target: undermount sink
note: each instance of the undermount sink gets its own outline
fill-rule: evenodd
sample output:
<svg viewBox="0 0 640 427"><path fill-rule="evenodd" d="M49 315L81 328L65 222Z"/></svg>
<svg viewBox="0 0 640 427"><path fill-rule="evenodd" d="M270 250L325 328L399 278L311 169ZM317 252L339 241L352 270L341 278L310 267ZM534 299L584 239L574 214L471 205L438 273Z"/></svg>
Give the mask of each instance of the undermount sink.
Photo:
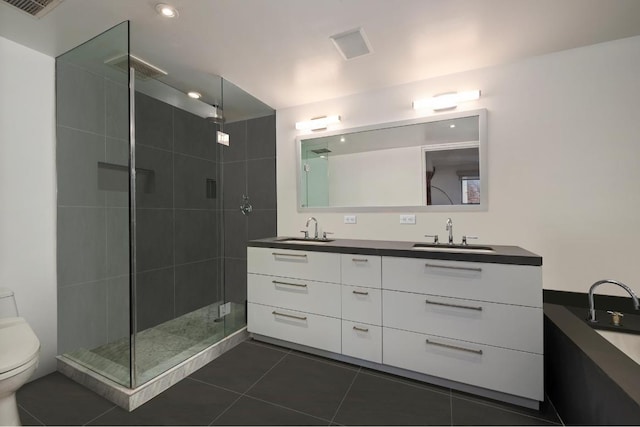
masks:
<svg viewBox="0 0 640 427"><path fill-rule="evenodd" d="M433 244L418 243L413 245L412 249L415 250L425 251L444 252L469 253L493 253L494 249L488 246L466 245Z"/></svg>
<svg viewBox="0 0 640 427"><path fill-rule="evenodd" d="M330 242L334 241L330 239L315 239L293 238L285 238L287 239L277 240L277 242L282 243L308 244L311 245L321 245Z"/></svg>

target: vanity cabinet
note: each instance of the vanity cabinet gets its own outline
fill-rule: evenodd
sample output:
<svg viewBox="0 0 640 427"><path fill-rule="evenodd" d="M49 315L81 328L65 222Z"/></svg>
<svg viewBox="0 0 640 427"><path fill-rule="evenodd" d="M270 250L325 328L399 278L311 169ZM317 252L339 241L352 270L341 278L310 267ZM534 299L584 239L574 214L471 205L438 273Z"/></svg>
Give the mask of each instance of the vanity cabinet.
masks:
<svg viewBox="0 0 640 427"><path fill-rule="evenodd" d="M383 363L402 368L539 401L543 401L543 326L541 272L539 267L482 263L382 257L383 317Z"/></svg>
<svg viewBox="0 0 640 427"><path fill-rule="evenodd" d="M341 254L342 310L342 354L382 364L382 309L381 274L381 257L349 254Z"/></svg>
<svg viewBox="0 0 640 427"><path fill-rule="evenodd" d="M270 241L267 246L248 247L248 330L256 336L275 338L281 344L292 343L323 351L324 356L365 361L367 366L398 374L472 391L533 408L543 401L543 330L541 258L516 247L501 250L512 255L480 256L425 255L397 249L398 243L391 242L389 250L363 250L358 254L350 253L348 246L330 250L320 247L282 248Z"/></svg>
<svg viewBox="0 0 640 427"><path fill-rule="evenodd" d="M248 247L248 328L250 332L378 363L382 362L381 256L366 256L305 251Z"/></svg>
<svg viewBox="0 0 640 427"><path fill-rule="evenodd" d="M248 247L248 271L247 284L248 306L248 331L340 354L342 345L340 265L340 254Z"/></svg>

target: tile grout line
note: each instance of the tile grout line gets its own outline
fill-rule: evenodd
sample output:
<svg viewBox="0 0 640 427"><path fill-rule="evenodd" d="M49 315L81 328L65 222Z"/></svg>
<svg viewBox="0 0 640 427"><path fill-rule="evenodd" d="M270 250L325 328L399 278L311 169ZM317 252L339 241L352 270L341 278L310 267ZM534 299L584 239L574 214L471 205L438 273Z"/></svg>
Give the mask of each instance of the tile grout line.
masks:
<svg viewBox="0 0 640 427"><path fill-rule="evenodd" d="M235 400L230 405L211 421L208 425L211 426L220 418L232 408L241 398L245 396L248 391L249 391L261 380L279 364L280 364L289 353L288 351L268 370L257 380Z"/></svg>
<svg viewBox="0 0 640 427"><path fill-rule="evenodd" d="M557 410L555 406L550 398L546 392L545 395L547 399L551 405L556 415L562 426L564 426L566 425L564 421Z"/></svg>
<svg viewBox="0 0 640 427"><path fill-rule="evenodd" d="M308 360L317 361L317 362L341 368L352 371L360 371L361 367L356 365L353 367L348 366L344 366L345 362L340 362L342 361L336 360L328 359L322 356L312 355L308 355L305 353L295 352L297 353L292 353L292 356L303 358Z"/></svg>
<svg viewBox="0 0 640 427"><path fill-rule="evenodd" d="M478 400L474 400L473 398L469 398L461 396L457 396L456 398L462 400L484 406L486 406L506 412L515 414L537 420L543 421L548 424L552 424L559 425L556 423L537 416L525 413L519 411L514 409L504 408L491 403Z"/></svg>
<svg viewBox="0 0 640 427"><path fill-rule="evenodd" d="M29 411L23 406L19 404L18 403L18 407L28 414L32 417L43 426L46 426L46 424L31 412Z"/></svg>
<svg viewBox="0 0 640 427"><path fill-rule="evenodd" d="M215 422L232 408L243 396L244 395L239 395L234 401L217 416L208 424L208 426L212 426Z"/></svg>
<svg viewBox="0 0 640 427"><path fill-rule="evenodd" d="M330 421L330 423L333 423L341 408L348 394L352 388L362 368L360 367L359 367L350 384L334 413L333 417Z"/></svg>
<svg viewBox="0 0 640 427"><path fill-rule="evenodd" d="M452 389L449 389L450 410L450 425L452 426L454 425L453 410L453 393Z"/></svg>
<svg viewBox="0 0 640 427"><path fill-rule="evenodd" d="M385 372L382 371L378 372L364 372L363 375L367 375L383 379L400 384L406 385L410 387L432 392L444 395L449 395L452 391L452 389L447 388L446 391L433 388L428 383L422 384L415 384L411 382L400 379L393 378L385 375L384 376ZM387 375L393 375L392 373Z"/></svg>
<svg viewBox="0 0 640 427"><path fill-rule="evenodd" d="M242 394L243 396L247 394L250 390L268 374L286 358L291 352L291 350L290 350L284 354L278 361L257 380Z"/></svg>
<svg viewBox="0 0 640 427"><path fill-rule="evenodd" d="M112 407L94 417L83 424L81 425L85 426L94 421L95 421L104 415L112 411L119 406L115 405L113 405Z"/></svg>
<svg viewBox="0 0 640 427"><path fill-rule="evenodd" d="M280 408L288 410L303 415L327 422L329 425L333 421L320 417L292 408L279 404L248 395L244 396L244 397Z"/></svg>

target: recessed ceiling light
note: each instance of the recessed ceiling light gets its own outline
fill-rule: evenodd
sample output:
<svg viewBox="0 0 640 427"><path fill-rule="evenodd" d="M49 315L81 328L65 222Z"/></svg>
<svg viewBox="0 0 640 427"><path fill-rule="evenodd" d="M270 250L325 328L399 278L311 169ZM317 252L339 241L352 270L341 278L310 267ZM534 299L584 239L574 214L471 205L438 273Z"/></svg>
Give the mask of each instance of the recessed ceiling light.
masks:
<svg viewBox="0 0 640 427"><path fill-rule="evenodd" d="M199 92L191 91L187 93L190 98L196 99L200 99L202 96Z"/></svg>
<svg viewBox="0 0 640 427"><path fill-rule="evenodd" d="M156 10L161 16L169 18L177 17L178 13L176 9L172 6L167 4L160 3L158 4L157 4L155 8Z"/></svg>
<svg viewBox="0 0 640 427"><path fill-rule="evenodd" d="M450 126L450 128L454 128L457 126L454 124L450 124L449 128Z"/></svg>

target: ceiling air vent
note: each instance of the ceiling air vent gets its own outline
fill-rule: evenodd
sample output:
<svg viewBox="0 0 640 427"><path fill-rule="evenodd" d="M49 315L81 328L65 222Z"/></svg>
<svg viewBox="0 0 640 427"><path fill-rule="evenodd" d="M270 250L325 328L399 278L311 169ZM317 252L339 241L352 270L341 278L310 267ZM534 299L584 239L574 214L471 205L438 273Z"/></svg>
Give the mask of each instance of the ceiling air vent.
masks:
<svg viewBox="0 0 640 427"><path fill-rule="evenodd" d="M353 58L369 54L372 50L363 29L361 27L356 29L350 30L330 37L339 52L345 60L353 59Z"/></svg>
<svg viewBox="0 0 640 427"><path fill-rule="evenodd" d="M167 75L168 73L153 65L133 55L129 55L131 67L135 68L137 78L141 80L153 79ZM105 63L124 72L128 72L129 63L127 61L127 55L124 54L105 61Z"/></svg>
<svg viewBox="0 0 640 427"><path fill-rule="evenodd" d="M24 12L25 12L32 16L37 18L41 18L61 3L64 0L0 0L1 1L17 8Z"/></svg>

